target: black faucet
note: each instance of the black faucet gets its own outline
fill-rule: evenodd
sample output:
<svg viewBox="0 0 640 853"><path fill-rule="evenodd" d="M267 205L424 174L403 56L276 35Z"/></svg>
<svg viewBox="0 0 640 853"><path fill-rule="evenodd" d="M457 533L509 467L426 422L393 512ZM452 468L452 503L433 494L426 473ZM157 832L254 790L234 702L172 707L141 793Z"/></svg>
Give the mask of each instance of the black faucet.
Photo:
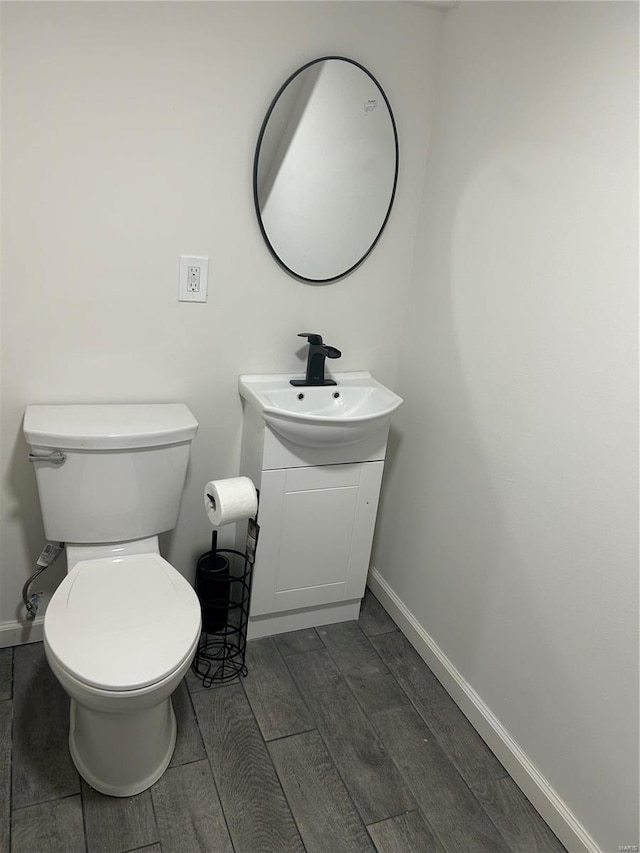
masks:
<svg viewBox="0 0 640 853"><path fill-rule="evenodd" d="M325 362L326 358L337 358L341 357L341 351L331 346L324 344L321 335L314 333L299 333L298 336L307 338L309 345L306 374L305 379L291 379L290 382L293 386L325 386L338 384L333 380L325 378L324 374Z"/></svg>

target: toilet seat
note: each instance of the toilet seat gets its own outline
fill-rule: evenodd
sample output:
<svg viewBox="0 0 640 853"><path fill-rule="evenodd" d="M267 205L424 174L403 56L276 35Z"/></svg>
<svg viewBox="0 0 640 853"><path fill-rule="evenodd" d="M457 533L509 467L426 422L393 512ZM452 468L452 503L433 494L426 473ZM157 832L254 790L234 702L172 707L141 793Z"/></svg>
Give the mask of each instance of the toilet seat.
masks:
<svg viewBox="0 0 640 853"><path fill-rule="evenodd" d="M59 666L77 680L93 688L113 692L130 691L149 687L166 679L181 666L192 653L200 633L200 605L193 589L174 567L157 554L149 553L112 558L93 559L77 563L58 587L47 608L44 629L48 651Z"/></svg>

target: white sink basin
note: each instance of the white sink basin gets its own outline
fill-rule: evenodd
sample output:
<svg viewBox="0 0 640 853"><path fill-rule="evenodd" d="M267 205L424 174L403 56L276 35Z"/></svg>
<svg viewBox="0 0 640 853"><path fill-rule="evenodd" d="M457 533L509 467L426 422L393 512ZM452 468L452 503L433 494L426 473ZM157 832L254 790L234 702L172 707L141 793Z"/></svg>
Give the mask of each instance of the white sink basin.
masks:
<svg viewBox="0 0 640 853"><path fill-rule="evenodd" d="M259 411L267 424L284 438L296 444L315 447L348 445L362 440L387 425L404 400L372 378L368 372L332 373L336 386L292 386L289 381L293 377L289 374L273 375L240 375L239 380L239 392L248 404Z"/></svg>

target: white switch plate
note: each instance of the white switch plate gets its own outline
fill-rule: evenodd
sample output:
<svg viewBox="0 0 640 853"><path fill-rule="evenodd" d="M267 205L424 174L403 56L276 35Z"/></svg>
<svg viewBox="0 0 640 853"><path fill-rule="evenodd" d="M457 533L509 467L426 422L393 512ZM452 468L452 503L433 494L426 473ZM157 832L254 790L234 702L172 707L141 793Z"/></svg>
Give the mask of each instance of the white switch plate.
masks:
<svg viewBox="0 0 640 853"><path fill-rule="evenodd" d="M186 256L180 256L179 271L179 301L194 302L206 302L208 293L208 257Z"/></svg>

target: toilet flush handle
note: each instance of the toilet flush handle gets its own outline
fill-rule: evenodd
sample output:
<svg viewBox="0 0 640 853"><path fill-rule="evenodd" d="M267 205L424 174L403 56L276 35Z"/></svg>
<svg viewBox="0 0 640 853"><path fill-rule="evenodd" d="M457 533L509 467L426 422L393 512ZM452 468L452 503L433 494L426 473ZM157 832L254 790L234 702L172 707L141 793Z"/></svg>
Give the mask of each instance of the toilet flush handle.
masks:
<svg viewBox="0 0 640 853"><path fill-rule="evenodd" d="M28 457L31 462L44 461L57 465L63 464L66 460L66 455L58 450L52 450L48 451L42 450L36 450L29 452Z"/></svg>

